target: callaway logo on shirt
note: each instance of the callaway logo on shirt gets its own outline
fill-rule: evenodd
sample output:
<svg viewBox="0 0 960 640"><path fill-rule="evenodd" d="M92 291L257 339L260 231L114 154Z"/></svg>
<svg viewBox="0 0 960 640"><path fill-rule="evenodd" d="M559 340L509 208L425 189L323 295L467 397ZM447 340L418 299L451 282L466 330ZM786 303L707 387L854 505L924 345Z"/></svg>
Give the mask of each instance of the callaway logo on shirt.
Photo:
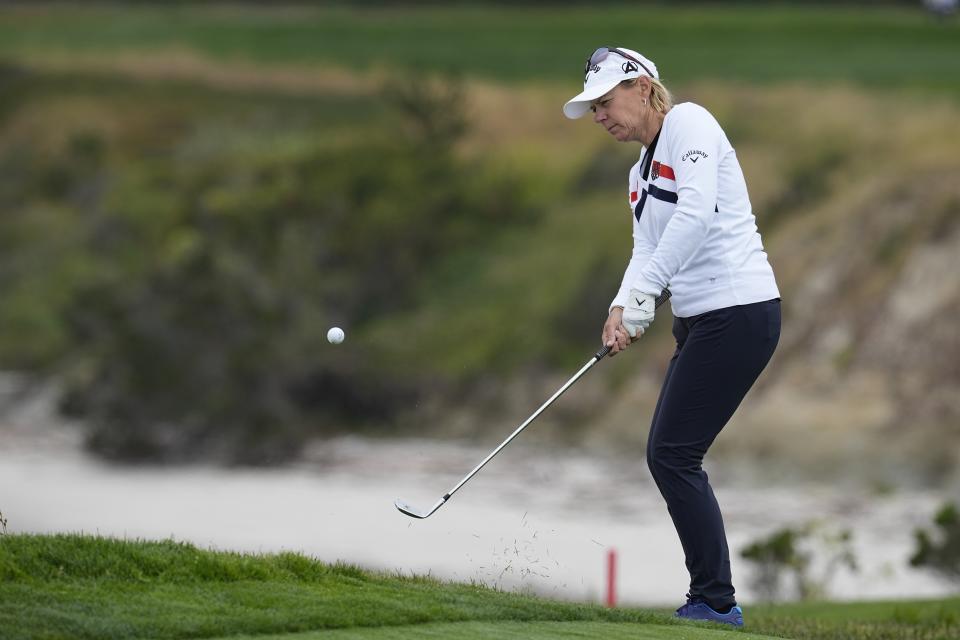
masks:
<svg viewBox="0 0 960 640"><path fill-rule="evenodd" d="M700 150L694 149L688 151L684 153L682 157L682 161L689 159L695 164L700 158L707 158L709 154Z"/></svg>

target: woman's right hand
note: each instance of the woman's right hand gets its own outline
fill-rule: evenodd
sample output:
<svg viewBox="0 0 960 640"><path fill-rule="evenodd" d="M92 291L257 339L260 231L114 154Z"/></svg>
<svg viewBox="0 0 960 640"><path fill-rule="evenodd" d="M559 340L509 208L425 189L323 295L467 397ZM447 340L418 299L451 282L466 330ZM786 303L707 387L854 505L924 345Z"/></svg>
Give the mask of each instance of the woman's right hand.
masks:
<svg viewBox="0 0 960 640"><path fill-rule="evenodd" d="M612 357L621 351L625 350L630 343L630 339L627 332L622 323L623 307L615 306L611 310L607 320L604 325L602 333L602 345L611 347L609 355Z"/></svg>

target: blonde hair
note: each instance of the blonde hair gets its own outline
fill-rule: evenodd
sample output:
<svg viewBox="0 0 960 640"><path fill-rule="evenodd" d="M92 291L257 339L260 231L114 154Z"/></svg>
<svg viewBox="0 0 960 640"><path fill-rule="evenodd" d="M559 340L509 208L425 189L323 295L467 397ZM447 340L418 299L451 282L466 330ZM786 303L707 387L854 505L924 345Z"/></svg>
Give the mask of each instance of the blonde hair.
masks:
<svg viewBox="0 0 960 640"><path fill-rule="evenodd" d="M652 109L664 114L672 108L673 104L673 98L671 93L659 79L647 76L651 84L651 93L650 100ZM622 81L621 85L631 86L635 86L637 82L637 78Z"/></svg>

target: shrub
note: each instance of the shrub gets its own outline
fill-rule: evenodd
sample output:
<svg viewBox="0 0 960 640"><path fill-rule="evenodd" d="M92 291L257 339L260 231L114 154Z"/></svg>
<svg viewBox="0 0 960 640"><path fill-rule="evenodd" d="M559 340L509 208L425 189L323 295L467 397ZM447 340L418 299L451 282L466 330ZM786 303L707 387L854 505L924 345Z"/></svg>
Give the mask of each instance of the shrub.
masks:
<svg viewBox="0 0 960 640"><path fill-rule="evenodd" d="M909 561L911 566L927 568L952 581L960 583L960 512L955 504L946 502L934 516L933 523L939 530L939 534L931 533L924 529L915 529L916 548Z"/></svg>
<svg viewBox="0 0 960 640"><path fill-rule="evenodd" d="M825 530L819 523L813 522L794 528L785 527L751 543L741 551L741 556L754 564L755 571L751 584L761 600L775 601L793 597L803 601L827 596L830 581L837 570L844 566L855 571L858 565L852 547L852 533L848 530L833 532ZM815 550L821 554L819 563L814 562ZM815 564L819 567L817 571L812 570Z"/></svg>
<svg viewBox="0 0 960 640"><path fill-rule="evenodd" d="M459 90L443 83L418 81L384 93L396 106L392 118L338 142L310 137L292 149L266 147L240 151L224 140L195 153L189 127L155 158L112 169L111 189L91 208L82 235L83 247L98 263L87 279L71 288L62 312L67 321L68 386L63 410L92 424L87 445L96 452L113 459L168 461L211 458L242 464L276 463L296 456L307 438L371 421L386 422L398 407L412 405L420 381L391 373L356 340L365 323L414 306L423 274L446 255L490 241L503 229L532 220L517 182L505 177L480 179L476 162L459 158L455 146L466 127ZM354 339L337 349L324 348L324 334L331 323L351 327ZM72 145L103 158L111 155L100 143ZM56 193L71 192L69 176Z"/></svg>

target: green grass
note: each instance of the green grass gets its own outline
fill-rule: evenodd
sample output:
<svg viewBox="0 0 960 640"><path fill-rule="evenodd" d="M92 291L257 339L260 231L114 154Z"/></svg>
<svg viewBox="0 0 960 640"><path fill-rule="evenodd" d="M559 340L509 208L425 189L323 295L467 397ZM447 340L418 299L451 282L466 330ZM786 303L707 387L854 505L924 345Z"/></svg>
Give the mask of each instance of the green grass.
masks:
<svg viewBox="0 0 960 640"><path fill-rule="evenodd" d="M431 623L402 627L362 628L294 634L255 636L258 640L349 640L363 639L418 640L424 638L471 640L498 640L503 639L526 640L550 640L556 638L593 638L607 640L756 640L771 637L747 633L732 635L729 630L693 629L683 626L639 625L635 623L593 622L547 622L481 622Z"/></svg>
<svg viewBox="0 0 960 640"><path fill-rule="evenodd" d="M781 637L815 640L854 640L940 639L960 638L960 597L945 600L885 602L833 603L798 603L748 608L751 629Z"/></svg>
<svg viewBox="0 0 960 640"><path fill-rule="evenodd" d="M748 633L671 619L670 612L560 602L491 589L481 585L444 583L428 577L410 577L372 572L344 564L329 565L292 553L253 555L209 551L173 541L125 541L81 535L17 535L0 535L0 634L6 640L49 638L282 638L292 640L322 638L639 638L652 640L786 637L815 639L960 638L960 598L925 602L831 604L827 603L747 607Z"/></svg>
<svg viewBox="0 0 960 640"><path fill-rule="evenodd" d="M334 65L364 69L380 66L452 71L509 81L536 80L576 83L586 53L603 43L637 47L656 61L665 80L681 83L706 78L755 82L785 81L852 82L876 87L889 85L957 92L960 69L960 22L933 20L918 8L736 5L664 6L609 5L601 8L560 6L542 8L471 5L412 8L313 8L199 7L176 3L171 6L65 5L8 8L0 16L0 55L27 57L35 54L145 52L176 48L219 59L240 59L271 64Z"/></svg>
<svg viewBox="0 0 960 640"><path fill-rule="evenodd" d="M377 574L347 565L327 565L292 553L258 556L206 551L178 542L121 541L78 535L42 536L14 535L0 537L0 626L6 639L61 637L82 638L184 638L273 634L331 629L353 629L366 638L366 627L392 627L370 635L389 638L398 626L471 622L473 637L488 624L567 622L665 626L665 632L651 631L654 638L679 638L689 625L676 626L665 613L629 609L610 610L594 605L569 604L496 591L479 585L447 584L428 578Z"/></svg>

